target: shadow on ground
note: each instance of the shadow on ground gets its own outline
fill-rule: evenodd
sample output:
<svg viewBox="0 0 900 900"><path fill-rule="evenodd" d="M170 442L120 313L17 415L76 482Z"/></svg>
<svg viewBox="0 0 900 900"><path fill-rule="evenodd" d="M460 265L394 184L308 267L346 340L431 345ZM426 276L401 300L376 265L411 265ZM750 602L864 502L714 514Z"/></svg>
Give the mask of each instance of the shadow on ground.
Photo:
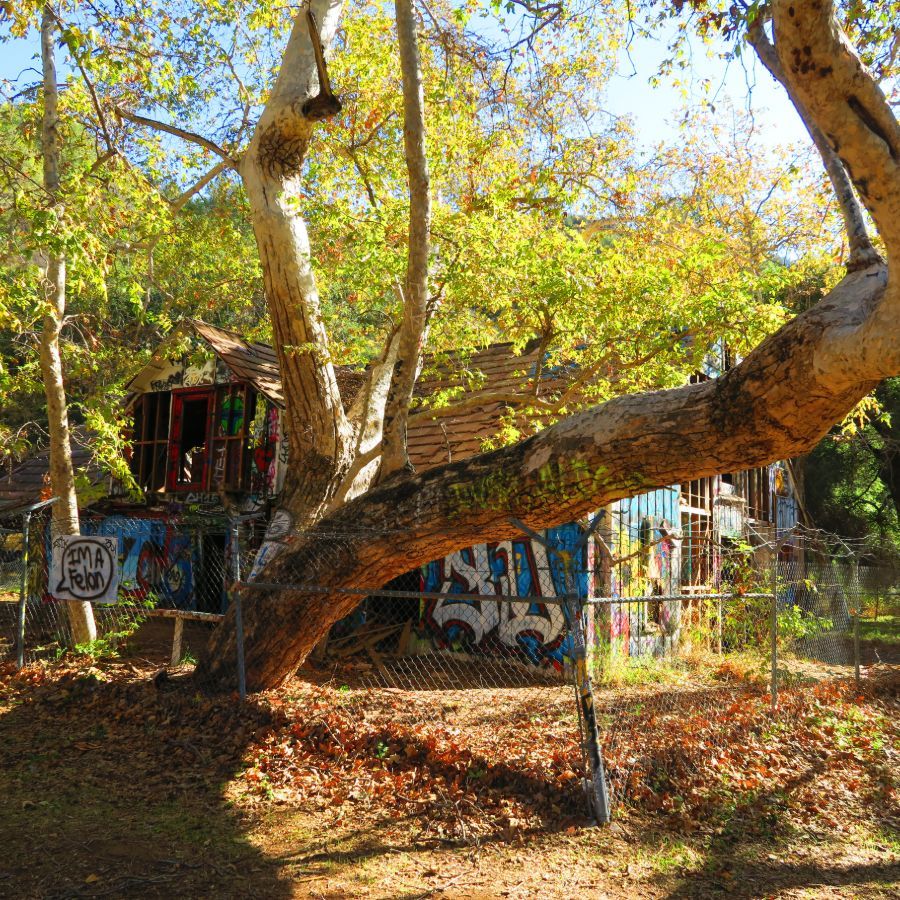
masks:
<svg viewBox="0 0 900 900"><path fill-rule="evenodd" d="M899 874L894 852L856 852L851 833L836 829L811 841L797 831L791 803L801 790L819 786L826 758L810 751L791 777L739 796L694 821L625 808L613 829L583 828L582 798L574 780L563 790L515 758L494 759L477 746L443 759L418 729L424 710L400 694L365 695L321 728L311 726L322 711L302 698L285 712L288 695L238 703L234 697L199 695L188 680L152 680L151 673L123 662L102 668L50 673L40 668L0 683L0 896L33 897L454 897L735 897L790 896L812 891L829 896L889 896ZM341 751L329 788L344 794L363 771L379 767L400 733L403 748L389 770L395 780L425 769L429 780L449 786L466 771L493 772L489 784L468 785L462 802L440 792L397 805L389 787L390 804L370 797L336 803L326 785L284 799L258 792L230 803L249 756L263 747L291 746L300 759L293 773L324 766L335 746ZM865 792L897 779L887 756L868 755L854 808L874 833L882 822L886 834L898 821L896 801ZM489 736L497 710L478 706L465 714ZM526 827L503 823L511 803L531 817ZM476 817L466 803L482 804L483 832L466 832ZM532 705L527 716L505 717L511 728L529 728ZM671 747L672 763L682 770L684 748ZM725 723L721 739L740 740ZM328 731L349 721L346 736ZM434 830L435 821L455 828ZM545 718L559 711L548 705Z"/></svg>
<svg viewBox="0 0 900 900"><path fill-rule="evenodd" d="M292 888L281 876L279 864L258 851L247 839L247 822L223 800L223 785L239 769L244 742L254 730L265 726L265 716L254 706L194 696L184 689L163 693L146 677L135 677L126 683L103 681L103 673L71 676L26 687L0 700L0 844L0 895L21 897L144 896L289 897Z"/></svg>

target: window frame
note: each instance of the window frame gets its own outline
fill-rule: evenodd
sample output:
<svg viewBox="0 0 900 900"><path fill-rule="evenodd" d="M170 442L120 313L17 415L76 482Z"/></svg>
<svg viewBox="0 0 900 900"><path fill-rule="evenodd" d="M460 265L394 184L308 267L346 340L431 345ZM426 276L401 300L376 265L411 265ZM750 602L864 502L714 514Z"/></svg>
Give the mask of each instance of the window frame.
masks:
<svg viewBox="0 0 900 900"><path fill-rule="evenodd" d="M209 490L247 491L250 464L249 439L258 394L249 383L238 381L216 385L213 411L209 424ZM219 433L218 427L221 421L225 398L241 397L242 406L242 420L235 433ZM216 465L218 454L218 447L222 447L224 455L223 476L220 481L216 481ZM236 478L232 481L233 466L236 465ZM228 417L233 421L234 407ZM234 456L238 457L236 463L231 463Z"/></svg>
<svg viewBox="0 0 900 900"><path fill-rule="evenodd" d="M168 470L172 407L171 392L167 391L143 392L131 406L131 417L129 467L139 487L148 494L168 489ZM137 434L138 411L140 407L141 434ZM150 405L154 406L152 415L148 414ZM160 428L163 417L165 421L164 427ZM161 459L161 473L159 464Z"/></svg>

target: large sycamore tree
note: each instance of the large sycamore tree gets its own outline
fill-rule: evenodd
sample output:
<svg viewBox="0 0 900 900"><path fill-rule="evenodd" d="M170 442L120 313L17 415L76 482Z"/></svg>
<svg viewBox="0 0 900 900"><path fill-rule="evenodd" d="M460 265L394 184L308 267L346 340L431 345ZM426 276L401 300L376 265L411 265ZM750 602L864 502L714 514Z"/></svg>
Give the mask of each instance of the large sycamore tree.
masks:
<svg viewBox="0 0 900 900"><path fill-rule="evenodd" d="M384 430L384 392L377 389L383 370L372 367L368 402L348 411L342 402L321 325L305 227L289 198L296 190L304 155L316 122L302 112L318 92L314 53L303 16L299 17L285 53L281 74L239 167L250 198L285 384L291 440L292 489L285 500L294 528L264 571L265 582L302 580L334 590L315 594L253 593L246 607L248 680L255 687L274 685L291 674L333 622L348 612L357 601L337 589L375 584L469 543L513 537L517 529L513 517L536 529L576 518L620 497L683 480L766 463L807 451L885 377L900 369L900 280L889 262L900 253L900 128L887 100L839 28L832 3L821 0L781 0L771 5L774 47L789 94L838 155L876 225L889 259L851 271L818 305L789 322L720 379L663 391L623 396L564 419L524 441L415 476L398 465L377 483L335 506L344 479L358 474L353 460L367 449L360 437ZM205 668L217 672L230 661L231 622L214 637ZM340 14L340 3L314 3L324 43L329 44ZM417 359L406 357L392 371L414 368ZM335 554L327 536L345 534Z"/></svg>
<svg viewBox="0 0 900 900"><path fill-rule="evenodd" d="M573 520L614 500L675 482L763 464L807 451L884 378L900 373L900 290L895 269L900 251L900 128L883 91L840 28L834 3L823 0L785 0L729 7L768 69L784 85L821 151L845 218L852 253L847 276L816 305L782 326L718 380L653 392L627 394L563 417L525 440L417 475L409 465L405 438L412 394L434 307L429 290L430 175L424 147L442 137L424 133L421 47L410 0L394 3L402 80L403 139L410 207L406 272L395 285L403 309L354 400L340 396L330 333L313 269L316 256L302 212L313 146L342 106L331 90L323 64L334 42L344 12L341 0L314 0L296 13L273 84L254 117L245 62L228 55L213 60L240 84L245 113L233 131L204 137L177 120L181 108L173 99L169 120L152 117L136 92L129 103L128 75L109 64L92 72L96 81L124 84L116 110L117 120L203 150L243 185L257 243L273 333L282 371L290 449L289 471L277 525L267 536L264 558L243 606L248 686L270 687L288 678L335 621L350 612L359 598L345 589L377 586L429 560L471 543L509 538L519 532L513 518L537 529ZM203 677L230 678L234 663L235 622L232 613L213 637L198 672ZM704 28L730 22L715 4L655 4L676 11L714 9ZM151 37L132 27L134 65L153 58ZM865 52L893 36L874 20L864 18ZM147 73L177 98L174 72L161 66ZM200 47L223 31L223 21L195 25ZM872 247L859 197L877 229L886 261ZM539 13L577 20L577 11L554 5ZM316 586L316 591L290 590L297 582ZM222 103L212 90L208 104Z"/></svg>
<svg viewBox="0 0 900 900"><path fill-rule="evenodd" d="M318 592L253 591L246 606L247 679L254 688L275 685L291 674L324 634L357 600L339 589L372 586L463 545L511 537L518 532L513 517L536 529L571 520L618 498L675 482L767 463L808 450L884 378L900 372L900 279L890 261L900 255L900 127L886 98L838 26L833 3L824 0L775 0L769 10L780 73L793 101L838 157L875 224L887 254L887 263L871 255L815 306L783 326L720 379L663 391L623 396L567 417L522 442L417 475L409 474L405 454L392 451L390 466L366 482L355 462L379 440L388 445L403 441L403 416L385 417L385 403L417 363L413 342L391 341L380 365L371 367L364 402L347 409L342 401L321 320L306 228L291 197L298 191L304 157L319 115L320 86L305 13L299 16L287 46L278 80L238 167L250 200L284 382L291 447L291 478L284 508L293 525L262 574L266 582L304 582L330 589ZM202 669L216 674L231 665L232 621L215 636ZM313 2L323 45L330 45L341 13L340 2ZM344 535L335 554L330 534ZM351 477L358 487L344 490Z"/></svg>

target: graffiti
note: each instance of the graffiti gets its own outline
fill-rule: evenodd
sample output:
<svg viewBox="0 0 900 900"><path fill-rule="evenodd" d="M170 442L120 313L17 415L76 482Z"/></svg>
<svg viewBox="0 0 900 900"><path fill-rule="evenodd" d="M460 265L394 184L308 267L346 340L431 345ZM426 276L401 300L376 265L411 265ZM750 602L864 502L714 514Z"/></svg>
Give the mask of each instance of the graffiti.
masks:
<svg viewBox="0 0 900 900"><path fill-rule="evenodd" d="M184 495L184 503L187 505L210 505L221 506L221 499L217 493L211 492L190 492Z"/></svg>
<svg viewBox="0 0 900 900"><path fill-rule="evenodd" d="M222 359L217 356L215 359L215 371L214 375L216 383L225 384L233 382L237 380L236 376Z"/></svg>
<svg viewBox="0 0 900 900"><path fill-rule="evenodd" d="M253 580L257 578L263 569L267 565L278 555L290 541L293 519L289 511L283 508L275 511L267 527L264 540L256 554L248 579Z"/></svg>
<svg viewBox="0 0 900 900"><path fill-rule="evenodd" d="M198 386L212 383L214 379L214 372L215 372L213 360L209 359L200 366L189 366L184 369L183 384L186 387Z"/></svg>
<svg viewBox="0 0 900 900"><path fill-rule="evenodd" d="M279 448L279 415L276 407L259 403L252 430L252 454L251 489L253 493L271 496L277 491L278 452Z"/></svg>
<svg viewBox="0 0 900 900"><path fill-rule="evenodd" d="M248 578L248 582L256 579L262 571L284 548L284 544L276 541L264 541L257 552Z"/></svg>
<svg viewBox="0 0 900 900"><path fill-rule="evenodd" d="M215 445L214 452L212 479L213 485L223 485L225 478L226 448L225 444L220 444Z"/></svg>
<svg viewBox="0 0 900 900"><path fill-rule="evenodd" d="M149 381L149 390L154 392L161 391L167 391L180 387L192 387L212 383L214 370L212 359L200 366L185 366L181 363L169 362L166 367L159 371L156 378ZM140 385L140 381L136 381L136 386Z"/></svg>
<svg viewBox="0 0 900 900"><path fill-rule="evenodd" d="M91 601L99 603L116 603L118 583L117 543L115 538L94 536L66 535L54 540L52 546L50 586L52 595L59 600Z"/></svg>
<svg viewBox="0 0 900 900"><path fill-rule="evenodd" d="M115 542L119 585L124 596L139 601L151 600L160 605L194 609L196 603L194 576L195 566L194 551L190 535L179 532L167 522L157 519L127 519L116 515L102 520L85 523L85 528L99 535L104 535Z"/></svg>
<svg viewBox="0 0 900 900"><path fill-rule="evenodd" d="M137 582L141 596L158 595L174 606L183 607L193 599L193 558L190 536L172 533L164 546L148 541L143 543L137 561L136 570Z"/></svg>
<svg viewBox="0 0 900 900"><path fill-rule="evenodd" d="M287 509L281 508L274 513L267 527L265 537L266 541L275 541L282 540L290 533L293 523L293 519L290 512Z"/></svg>
<svg viewBox="0 0 900 900"><path fill-rule="evenodd" d="M244 415L244 397L240 394L230 394L222 397L219 418L219 434L227 436L235 436L239 434L243 425Z"/></svg>
<svg viewBox="0 0 900 900"><path fill-rule="evenodd" d="M179 369L170 373L168 377L164 379L151 380L149 385L150 391L155 392L168 391L175 387L181 386L182 382L182 374Z"/></svg>
<svg viewBox="0 0 900 900"><path fill-rule="evenodd" d="M560 603L541 602L541 596L557 598L566 594L566 579L558 558L537 542L522 540L478 545L460 550L443 559L428 564L423 570L423 589L427 592L474 595L478 598L438 598L425 601L422 618L425 630L440 648L518 657L534 665L547 665L559 669L571 655L571 638L568 633L566 615ZM576 541L581 529L574 525L550 531L565 546ZM586 592L586 577L582 571L575 582L582 597ZM516 601L489 599L499 595L533 598Z"/></svg>

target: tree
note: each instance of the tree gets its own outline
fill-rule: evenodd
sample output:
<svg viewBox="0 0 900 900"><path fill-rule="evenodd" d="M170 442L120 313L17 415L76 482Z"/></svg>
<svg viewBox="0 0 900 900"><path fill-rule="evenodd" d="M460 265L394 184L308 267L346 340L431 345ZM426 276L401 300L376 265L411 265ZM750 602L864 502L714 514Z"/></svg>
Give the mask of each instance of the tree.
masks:
<svg viewBox="0 0 900 900"><path fill-rule="evenodd" d="M265 580L290 582L302 567L304 580L334 591L301 596L254 592L246 614L248 680L254 686L273 685L289 675L331 625L354 606L356 600L338 589L366 583L374 569L380 582L467 543L513 536L512 516L538 528L569 520L630 493L732 469L761 465L806 451L877 384L900 368L900 282L890 266L878 264L850 273L819 305L790 321L718 381L653 393L624 396L565 419L525 441L369 491L330 511L327 500L348 466L344 435L351 432L325 354L309 320L318 304L308 270L288 288L274 273L291 273L310 251L298 224L271 207L297 177L313 124L296 113L315 91L314 61L306 34L295 25L280 77L241 165L252 203L268 289L287 387L288 405L321 431L301 443L292 466L317 465L316 482L288 499L287 508L300 532L266 567ZM791 93L840 156L878 228L889 258L900 251L900 128L884 96L836 25L831 2L785 2L772 4L776 50ZM228 623L214 636L203 669L216 674L228 666L231 632ZM316 339L315 360L285 353L283 347L295 328L298 337ZM322 8L323 40L331 40L338 10L331 3ZM342 541L338 555L323 550L329 530L359 535ZM389 521L391 534L376 534Z"/></svg>
<svg viewBox="0 0 900 900"><path fill-rule="evenodd" d="M879 231L889 259L850 273L822 302L782 326L718 381L655 392L629 394L569 415L565 403L555 411L559 421L525 440L421 474L405 474L402 466L377 486L370 486L380 449L391 372L416 370L420 348L409 342L401 360L391 331L356 401L345 405L335 377L333 346L314 269L315 254L298 197L307 199L321 122L341 113L322 62L338 31L342 10L340 0L316 0L294 19L277 78L253 127L251 114L259 97L245 88L234 126L220 128L215 140L192 130L205 94L180 70L185 54L161 67L156 46L143 46L137 65L148 72L109 82L121 119L208 153L240 177L249 203L286 397L291 460L279 525L290 522L286 535L270 533L262 579L290 585L299 575L322 592L253 590L245 606L248 684L270 686L289 676L328 628L357 602L340 588L375 585L463 545L513 536L512 516L536 529L572 519L615 499L676 481L762 464L807 450L885 376L896 374L900 361L896 324L900 297L890 258L898 253L898 127L887 101L834 24L834 5L814 0L772 3L775 47L788 89L840 156ZM521 106L544 130L539 140L524 144L529 170L522 186L568 167L540 164L542 152L569 163L564 146L588 159L598 143L564 139L538 76L532 103ZM547 59L566 52L563 27L571 22L585 47L592 37L574 9L537 22L524 39L529 52ZM198 44L215 73L234 66L234 56L212 46L233 5L199 3L201 11L217 16ZM232 618L214 635L200 675L225 675L234 659ZM486 120L531 75L528 65L512 61L505 84L476 115ZM476 167L459 171L459 211L486 222L470 185L485 173ZM569 272L589 258L557 233L543 246L558 258L571 254ZM554 196L524 188L515 204L537 210ZM457 58L458 30L441 26L445 59ZM490 55L474 52L465 64L475 79L490 67ZM193 22L174 4L158 34ZM252 16L278 35L281 21L251 3ZM578 108L577 77L553 96ZM135 11L101 24L134 30ZM371 200L373 170L355 166ZM466 88L466 77L450 66L451 88ZM98 55L96 65L112 70L113 52ZM501 146L506 122L490 135ZM166 113L177 125L138 111ZM328 540L334 532L346 535L336 548ZM440 6L423 6L426 19ZM864 49L875 47L868 30ZM395 393L402 411L405 391ZM431 264L445 264L442 252Z"/></svg>
<svg viewBox="0 0 900 900"><path fill-rule="evenodd" d="M834 427L829 434L810 454L803 458L801 469L804 482L816 486L804 500L811 520L820 528L864 543L867 556L876 561L896 564L900 546L900 435L897 430L900 413L900 379L886 379L873 394L879 409L868 411L862 419Z"/></svg>
<svg viewBox="0 0 900 900"><path fill-rule="evenodd" d="M52 509L53 536L79 534L79 518L68 416L59 338L66 312L66 259L61 249L47 248L44 280L45 310L40 341L40 358L47 405L49 448L50 482L56 502ZM48 4L41 13L41 53L43 73L43 113L41 133L44 190L50 203L57 207L60 202L60 151L58 133L58 87L55 60L54 39L56 23L52 9ZM75 644L85 644L97 639L92 607L89 602L68 601L69 618Z"/></svg>

